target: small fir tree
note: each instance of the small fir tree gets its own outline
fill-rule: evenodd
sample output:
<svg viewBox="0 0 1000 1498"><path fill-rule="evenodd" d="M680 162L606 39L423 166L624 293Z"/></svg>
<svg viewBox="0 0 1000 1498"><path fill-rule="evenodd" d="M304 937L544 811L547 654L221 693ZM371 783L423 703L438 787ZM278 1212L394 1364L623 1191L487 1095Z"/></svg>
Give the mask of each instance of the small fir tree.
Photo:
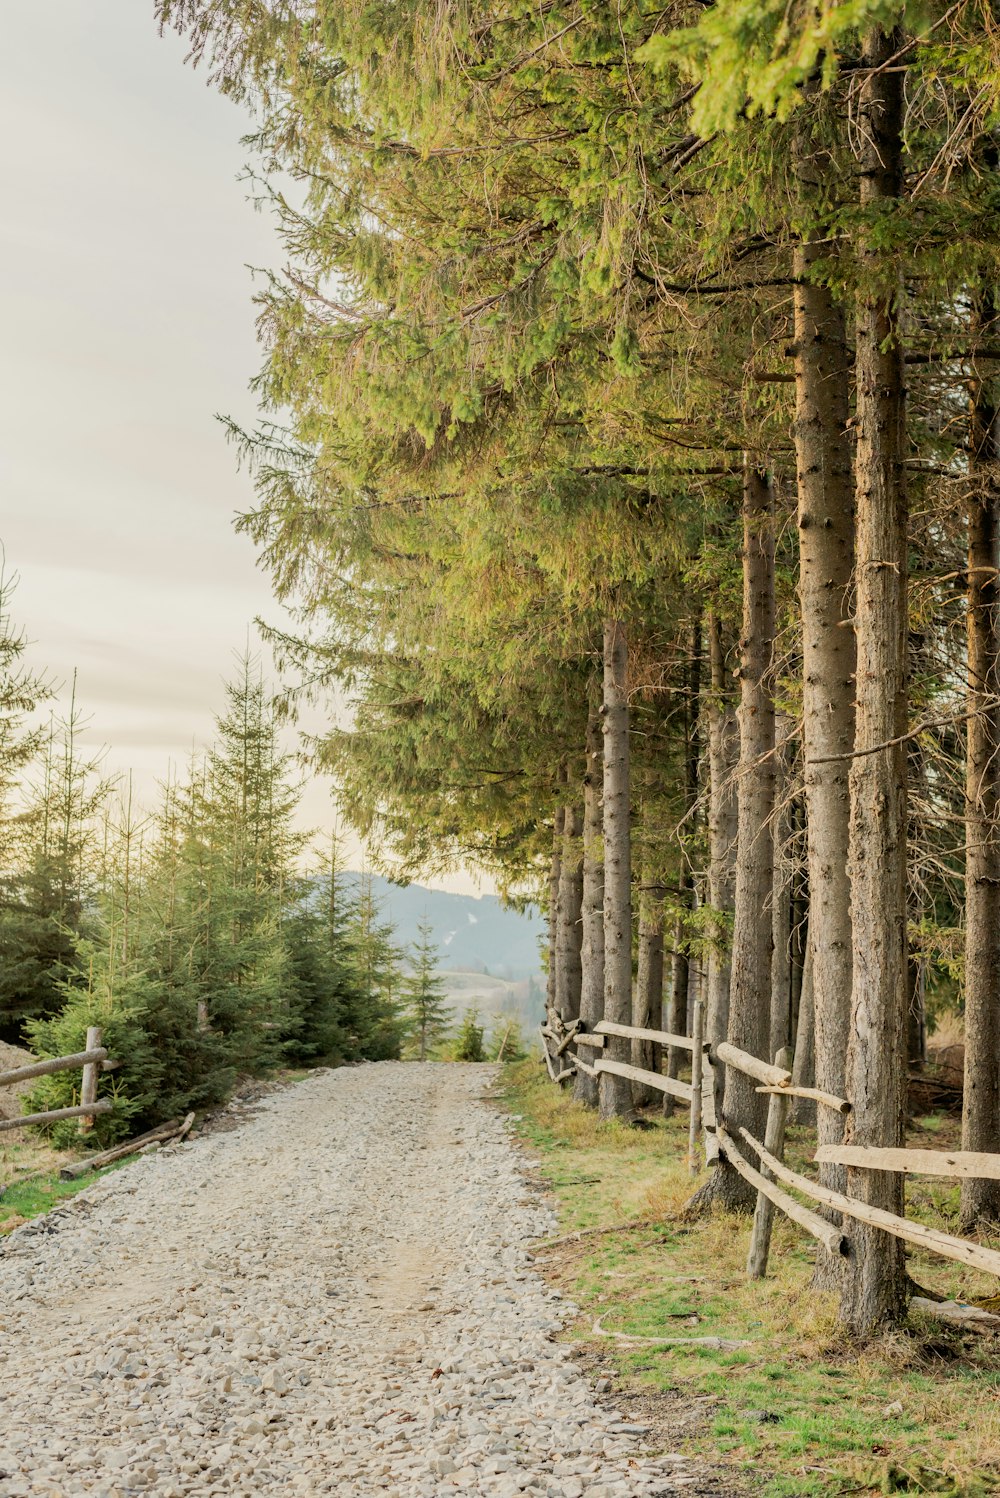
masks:
<svg viewBox="0 0 1000 1498"><path fill-rule="evenodd" d="M426 1060L429 1051L445 1034L449 1027L450 1017L443 981L437 972L438 950L433 938L432 927L425 913L418 925L418 938L413 947L413 968L403 985L404 1002L420 1062Z"/></svg>

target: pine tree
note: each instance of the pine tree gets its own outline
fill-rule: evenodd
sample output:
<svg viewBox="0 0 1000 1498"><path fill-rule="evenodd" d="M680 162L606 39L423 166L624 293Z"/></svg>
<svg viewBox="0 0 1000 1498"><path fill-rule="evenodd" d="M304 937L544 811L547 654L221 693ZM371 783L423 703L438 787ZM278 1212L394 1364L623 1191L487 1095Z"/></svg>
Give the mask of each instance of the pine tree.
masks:
<svg viewBox="0 0 1000 1498"><path fill-rule="evenodd" d="M433 928L425 913L417 927L418 937L411 948L411 969L402 986L403 1001L412 1035L416 1043L419 1061L426 1060L429 1052L448 1030L451 1018L443 981L437 973L439 953L433 938Z"/></svg>

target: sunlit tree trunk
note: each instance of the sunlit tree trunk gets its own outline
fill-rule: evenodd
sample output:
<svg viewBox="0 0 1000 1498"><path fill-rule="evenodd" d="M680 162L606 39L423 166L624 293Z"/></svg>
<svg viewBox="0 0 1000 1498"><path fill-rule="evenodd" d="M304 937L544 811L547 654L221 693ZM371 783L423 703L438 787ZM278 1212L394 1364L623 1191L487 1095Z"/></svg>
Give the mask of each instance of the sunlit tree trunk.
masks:
<svg viewBox="0 0 1000 1498"><path fill-rule="evenodd" d="M629 712L627 692L627 644L624 626L618 619L607 621L604 631L604 691L603 710L604 762L603 810L605 984L604 1018L626 1026L631 1022L632 976L631 838ZM600 1081L600 1117L634 1118L629 1081L605 1072ZM605 1053L608 1059L629 1062L629 1040L611 1036Z"/></svg>
<svg viewBox="0 0 1000 1498"><path fill-rule="evenodd" d="M587 1030L592 1031L604 1016L604 893L602 806L603 784L603 763L601 721L597 711L593 709L588 717L586 747L586 768L584 781L583 876L581 911L581 983L580 1016ZM580 1071L575 1078L574 1093L577 1100L595 1108L598 1102L598 1081ZM591 1062L594 1058L594 1053L583 1058Z"/></svg>
<svg viewBox="0 0 1000 1498"><path fill-rule="evenodd" d="M546 999L546 1008L549 1018L557 1013L559 936L559 904L565 819L565 808L561 805L555 809L553 820L552 849L549 867L547 924L548 948Z"/></svg>
<svg viewBox="0 0 1000 1498"><path fill-rule="evenodd" d="M760 1058L767 1050L770 1009L769 996L772 941L771 923L766 915L772 894L773 856L771 821L774 803L774 702L770 677L775 633L774 528L772 489L767 475L748 463L745 477L743 565L743 625L740 646L740 757L738 783L738 854L736 874L731 990L728 1037L732 1044ZM723 1112L731 1133L743 1126L762 1140L765 1106L754 1080L731 1066L726 1071ZM734 1170L723 1166L714 1175L713 1201L733 1209L751 1210L756 1194Z"/></svg>
<svg viewBox="0 0 1000 1498"><path fill-rule="evenodd" d="M907 521L903 467L905 427L903 365L896 306L898 287L889 283L878 255L863 235L859 249L864 285L856 306L857 438L856 463L857 554L855 611L857 644L856 733L850 772L851 812L849 846L853 940L852 1012L847 1064L848 1132L855 1145L889 1147L903 1144L905 1089L906 937L906 765L904 747L895 741L906 729ZM902 41L900 34L873 30L864 39L860 106L861 206L874 207L898 197L901 180L902 74L887 65ZM851 1332L864 1337L901 1318L905 1309L905 1278L902 1242L853 1219L845 1224L850 1244L840 1316ZM903 1214L903 1174L849 1169L848 1192L856 1198L893 1213ZM823 963L817 946L815 958L817 980Z"/></svg>
<svg viewBox="0 0 1000 1498"><path fill-rule="evenodd" d="M854 697L855 642L850 620L850 593L854 563L854 498L849 437L849 355L843 309L827 287L812 280L817 261L834 253L828 234L818 232L802 238L794 253L794 302L796 409L794 429L798 489L799 595L802 622L804 787L806 800L810 938L809 985L815 1012L800 1018L799 1033L814 1049L815 1084L838 1097L845 1094L852 977L852 947L848 853L850 813L849 767L855 728ZM824 108L814 87L795 139L795 164L801 208L810 217L821 197L830 166L827 150L813 139L824 127L814 112ZM843 1133L842 1117L824 1108L816 1119L821 1144L840 1143ZM842 1265L821 1247L817 1251L817 1283L838 1280ZM821 1165L822 1184L841 1191L847 1186L844 1167Z"/></svg>
<svg viewBox="0 0 1000 1498"><path fill-rule="evenodd" d="M737 836L736 771L739 740L734 700L729 683L730 674L723 628L716 612L709 612L707 626L711 689L708 701L709 808L708 813L709 868L708 902L714 915L715 935L708 958L706 1037L713 1046L727 1037L731 966L729 921L733 905Z"/></svg>
<svg viewBox="0 0 1000 1498"><path fill-rule="evenodd" d="M663 988L664 984L664 888L656 883L657 874L655 858L649 857L644 863L641 889L639 897L637 972L633 1006L633 1024L639 1028L662 1029ZM632 1039L632 1063L645 1070L659 1070L660 1049L653 1041ZM659 1094L644 1084L633 1084L633 1098L637 1105L646 1105L659 1099Z"/></svg>
<svg viewBox="0 0 1000 1498"><path fill-rule="evenodd" d="M792 991L791 944L794 871L793 865L794 807L792 788L790 739L793 726L792 721L785 713L776 715L774 854L774 871L772 901L772 951L768 1059L773 1058L777 1051L791 1045L791 1009Z"/></svg>
<svg viewBox="0 0 1000 1498"><path fill-rule="evenodd" d="M564 1024L568 1024L579 1016L581 996L582 969L581 952L582 937L581 914L583 878L582 843L583 810L574 805L567 805L563 817L563 844L560 862L556 970L556 1009Z"/></svg>

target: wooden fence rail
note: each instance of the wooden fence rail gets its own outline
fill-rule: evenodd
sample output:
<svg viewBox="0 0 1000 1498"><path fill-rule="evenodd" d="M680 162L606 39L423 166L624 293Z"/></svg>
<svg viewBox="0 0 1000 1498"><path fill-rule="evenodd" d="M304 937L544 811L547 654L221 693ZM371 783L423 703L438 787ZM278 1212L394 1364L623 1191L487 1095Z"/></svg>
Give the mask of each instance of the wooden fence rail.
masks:
<svg viewBox="0 0 1000 1498"><path fill-rule="evenodd" d="M701 1000L692 1007L692 1037L602 1020L590 1033L577 1020L567 1027L551 1009L540 1031L549 1076L560 1084L580 1070L593 1077L609 1073L681 1099L690 1105L689 1161L692 1171L697 1170L697 1144L700 1138L708 1166L722 1159L758 1191L747 1264L748 1277L760 1278L766 1275L774 1210L781 1212L837 1256L847 1252L848 1240L842 1228L792 1196L786 1187L847 1217L863 1222L934 1253L1000 1277L1000 1252L896 1215L826 1187L789 1168L783 1161L785 1128L792 1099L805 1098L845 1117L851 1112L851 1102L819 1089L792 1084L791 1052L782 1051L771 1064L725 1041L712 1048L703 1040ZM978 1177L1000 1179L1000 1154L832 1145L819 1146L814 1162L950 1178ZM757 1091L769 1097L768 1116L763 1143L743 1128L731 1132L723 1117L717 1117L723 1067L733 1067L758 1082ZM686 1082L606 1056L608 1037L643 1040L691 1053L691 1082ZM753 1166L743 1152L744 1145L758 1158ZM582 1058L581 1047L595 1055L592 1063Z"/></svg>
<svg viewBox="0 0 1000 1498"><path fill-rule="evenodd" d="M88 1064L102 1063L108 1056L108 1051L102 1047L58 1058L51 1058L14 1069L0 1074L0 1087L14 1085L40 1077L66 1070L79 1069Z"/></svg>
<svg viewBox="0 0 1000 1498"><path fill-rule="evenodd" d="M41 1077L69 1070L82 1070L80 1105L43 1111L0 1121L0 1132L72 1118L80 1119L79 1129L81 1133L91 1130L95 1116L112 1112L114 1105L110 1100L97 1100L97 1088L100 1071L116 1065L108 1060L108 1051L103 1047L101 1031L98 1027L90 1027L87 1032L86 1050L66 1056L46 1059L0 1073L0 1087L12 1086Z"/></svg>

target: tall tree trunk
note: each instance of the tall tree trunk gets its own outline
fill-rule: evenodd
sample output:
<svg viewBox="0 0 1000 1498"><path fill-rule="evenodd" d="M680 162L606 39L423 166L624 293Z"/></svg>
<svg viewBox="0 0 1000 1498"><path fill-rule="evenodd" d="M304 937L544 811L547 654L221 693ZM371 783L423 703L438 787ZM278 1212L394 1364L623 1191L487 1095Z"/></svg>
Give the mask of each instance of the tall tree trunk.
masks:
<svg viewBox="0 0 1000 1498"><path fill-rule="evenodd" d="M814 1086L815 1076L815 1014L812 948L807 936L792 1068L794 1086ZM794 1105L794 1121L798 1124L815 1125L817 1113L816 1104L808 1099L797 1099Z"/></svg>
<svg viewBox="0 0 1000 1498"><path fill-rule="evenodd" d="M604 698L603 702L604 768L603 811L605 985L604 1017L609 1021L628 1026L631 1020L632 994L631 834L629 712L627 693L627 640L621 620L608 620L604 630ZM630 1083L625 1079L606 1072L600 1078L600 1117L634 1119ZM627 1063L631 1052L628 1039L611 1036L604 1055L609 1059Z"/></svg>
<svg viewBox="0 0 1000 1498"><path fill-rule="evenodd" d="M656 883L657 869L655 857L649 855L643 865L642 886L639 897L637 976L633 1004L632 1024L639 1028L662 1029L664 973L664 888ZM632 1064L647 1070L659 1071L660 1049L653 1041L632 1039ZM633 1085L633 1098L636 1105L644 1106L659 1100L660 1094L646 1084Z"/></svg>
<svg viewBox="0 0 1000 1498"><path fill-rule="evenodd" d="M794 873L793 859L794 855L795 805L792 793L790 740L793 727L792 720L783 712L776 716L775 786L776 806L774 825L774 874L772 898L772 950L768 1057L772 1059L778 1050L791 1046L791 1005L792 993L791 944Z"/></svg>
<svg viewBox="0 0 1000 1498"><path fill-rule="evenodd" d="M687 913L691 909L694 896L694 881L688 869L682 865L678 881L678 913L675 918L671 959L671 981L666 1024L667 1031L672 1034L686 1035L688 1030L689 1012L689 997L692 965L689 954L689 932L687 928ZM665 1071L668 1076L678 1077L682 1053L676 1047L669 1047ZM662 1112L668 1118L677 1108L676 1100L665 1092L662 1098Z"/></svg>
<svg viewBox="0 0 1000 1498"><path fill-rule="evenodd" d="M830 237L823 231L803 238L794 253L794 295L796 410L794 429L798 488L799 594L802 621L804 786L806 802L809 903L809 986L814 1010L799 1024L800 1033L814 1038L815 1085L838 1096L845 1096L852 982L852 942L848 856L850 814L849 767L855 732L854 685L856 650L850 615L850 592L854 567L854 498L847 427L849 416L849 357L843 309L826 286L811 281L816 261L832 254ZM814 141L810 125L812 105L808 100L795 141L795 161L800 201L808 219L821 204L829 154ZM816 1282L822 1287L839 1281L843 1265L821 1247L817 1249ZM817 1119L819 1143L841 1143L841 1117L822 1108ZM840 1166L821 1165L820 1182L843 1193L847 1172Z"/></svg>
<svg viewBox="0 0 1000 1498"><path fill-rule="evenodd" d="M562 1021L567 1024L579 1017L580 1010L582 973L581 947L582 943L581 911L583 876L582 849L582 810L574 805L565 807L563 819L563 843L560 864L556 973L556 1007Z"/></svg>
<svg viewBox="0 0 1000 1498"><path fill-rule="evenodd" d="M906 763L903 745L893 743L906 728L907 522L903 465L905 436L903 364L896 307L899 287L886 284L886 270L863 230L859 250L865 289L858 297L856 324L857 438L856 469L857 554L856 611L857 657L855 757L850 761L851 814L849 844L853 941L852 1013L847 1063L848 1133L854 1144L889 1147L903 1144L905 1093L906 933ZM899 196L901 175L902 73L886 66L900 44L900 34L872 30L864 37L862 61L868 71L861 86L861 201L863 208L888 202ZM901 1318L905 1310L905 1275L902 1242L876 1229L854 1221L845 1224L850 1240L840 1318L855 1335L866 1336ZM848 1190L855 1198L894 1213L903 1213L903 1174L849 1169ZM816 948L817 979L823 963Z"/></svg>
<svg viewBox="0 0 1000 1498"><path fill-rule="evenodd" d="M729 918L733 908L737 838L736 766L738 754L738 726L729 680L726 643L718 614L713 611L708 614L707 627L711 686L708 713L709 800L708 825L709 859L708 898L713 920L713 940L709 951L706 1038L714 1046L727 1037L731 970Z"/></svg>
<svg viewBox="0 0 1000 1498"><path fill-rule="evenodd" d="M963 1150L1000 1152L1000 612L997 568L1000 564L1000 506L998 414L992 383L977 375L970 390L970 493L968 506L967 729L966 810L965 1064L962 1136ZM961 1217L963 1228L1000 1220L1000 1181L970 1180L962 1182ZM978 336L996 333L997 311L993 297L980 300L975 331Z"/></svg>
<svg viewBox="0 0 1000 1498"><path fill-rule="evenodd" d="M738 789L738 838L730 1010L728 1036L730 1042L755 1056L764 1057L767 1049L772 935L770 921L760 918L772 899L773 851L771 823L774 801L774 704L770 678L775 633L774 530L772 491L768 476L748 463L744 491L743 618L741 645L740 754ZM744 1126L759 1139L763 1139L765 1105L753 1079L733 1068L726 1068L723 1113L731 1133ZM713 1201L734 1209L752 1211L756 1194L736 1171L725 1166L714 1173Z"/></svg>
<svg viewBox="0 0 1000 1498"><path fill-rule="evenodd" d="M696 898L695 882L687 866L688 846L697 843L697 814L699 786L702 661L702 620L699 612L691 626L685 699L685 819L686 835L681 844L681 869L678 882L680 913L676 926L677 961L683 962L682 971L675 967L675 980L672 988L668 1027L671 1033L685 1036L689 1033L692 1008L692 976L695 971L694 965L681 949L689 947L691 932L685 929L684 912L694 909ZM667 1056L667 1076L677 1079L688 1053L678 1047L670 1047ZM669 1116L676 1108L676 1100L664 1093L662 1101L664 1115Z"/></svg>
<svg viewBox="0 0 1000 1498"><path fill-rule="evenodd" d="M907 966L907 1022L906 1055L909 1069L920 1070L926 1062L925 964L922 958L911 950L908 955Z"/></svg>
<svg viewBox="0 0 1000 1498"><path fill-rule="evenodd" d="M601 721L596 708L588 716L586 746L586 768L584 781L583 878L581 909L581 963L582 967L580 1017L588 1031L592 1031L604 1016L604 891L602 814L603 768ZM580 1070L575 1078L574 1093L577 1101L596 1109L598 1102L598 1081Z"/></svg>
<svg viewBox="0 0 1000 1498"><path fill-rule="evenodd" d="M559 805L553 815L553 839L549 873L547 922L548 934L548 961L546 995L546 1011L548 1019L557 1014L559 934L559 901L561 885L561 868L563 848L565 819L565 807Z"/></svg>

